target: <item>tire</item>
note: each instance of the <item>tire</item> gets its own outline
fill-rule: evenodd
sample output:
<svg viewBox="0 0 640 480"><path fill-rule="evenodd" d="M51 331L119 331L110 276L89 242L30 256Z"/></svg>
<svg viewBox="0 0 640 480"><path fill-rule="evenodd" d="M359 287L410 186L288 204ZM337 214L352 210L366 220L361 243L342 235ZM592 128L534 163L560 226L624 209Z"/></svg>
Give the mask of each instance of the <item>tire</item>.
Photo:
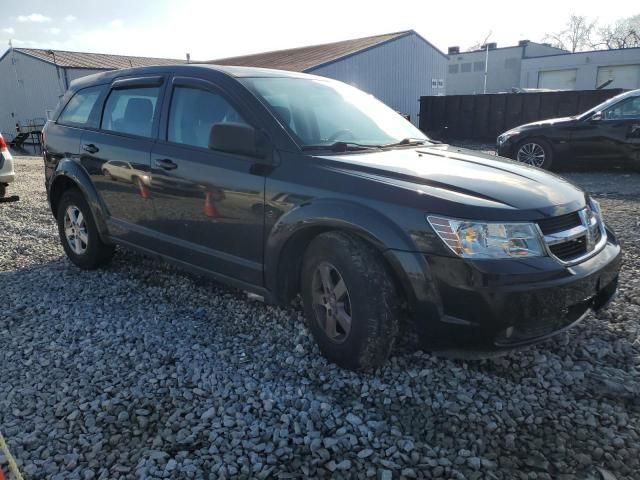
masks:
<svg viewBox="0 0 640 480"><path fill-rule="evenodd" d="M358 238L342 232L329 232L320 235L312 241L305 252L301 278L301 289L308 326L315 338L323 355L329 360L344 368L355 370L363 370L382 366L390 355L398 333L399 301L395 287L379 253L366 243ZM346 288L346 295L335 289L326 289L323 273L328 271L332 286L337 287L342 279ZM332 316L335 328L325 327L332 323L328 316L332 308L336 314ZM343 328L345 314L350 317L349 328ZM329 290L337 294L331 298L323 293Z"/></svg>
<svg viewBox="0 0 640 480"><path fill-rule="evenodd" d="M0 198L4 198L6 194L7 189L7 185L3 184L0 184Z"/></svg>
<svg viewBox="0 0 640 480"><path fill-rule="evenodd" d="M86 200L80 191L73 188L64 192L60 200L57 213L57 222L61 242L67 256L74 264L83 269L90 270L98 268L110 262L114 252L114 246L105 244L100 237L91 211ZM78 234L73 238L84 238L80 242L80 247L74 242L68 239L65 231L65 217L69 210L70 214L66 221L69 222L72 218L74 209L82 215L82 224L78 223L72 227ZM74 243L74 247L70 244Z"/></svg>
<svg viewBox="0 0 640 480"><path fill-rule="evenodd" d="M552 147L546 140L538 138L532 138L530 139L525 139L518 143L514 152L514 160L533 166L544 169L549 170L552 166L554 154ZM544 158L541 158L537 152L543 153Z"/></svg>

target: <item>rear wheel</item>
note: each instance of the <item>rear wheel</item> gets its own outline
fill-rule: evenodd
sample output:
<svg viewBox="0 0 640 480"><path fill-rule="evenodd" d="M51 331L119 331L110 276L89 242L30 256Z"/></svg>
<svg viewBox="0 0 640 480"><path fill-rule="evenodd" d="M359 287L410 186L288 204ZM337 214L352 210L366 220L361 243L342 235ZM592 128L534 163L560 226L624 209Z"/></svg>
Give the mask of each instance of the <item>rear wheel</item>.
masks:
<svg viewBox="0 0 640 480"><path fill-rule="evenodd" d="M79 267L85 269L94 269L106 264L111 260L114 252L114 246L105 244L100 237L91 211L82 193L74 188L64 192L58 206L57 218L59 233L64 250L71 261Z"/></svg>
<svg viewBox="0 0 640 480"><path fill-rule="evenodd" d="M318 236L311 243L306 251L303 265L301 286L307 322L324 356L342 367L357 370L381 366L387 359L395 342L398 330L398 298L391 278L380 255L368 244L356 237L340 232L329 232Z"/></svg>
<svg viewBox="0 0 640 480"><path fill-rule="evenodd" d="M5 184L0 183L0 198L4 198L6 194L7 189L7 185Z"/></svg>
<svg viewBox="0 0 640 480"><path fill-rule="evenodd" d="M549 143L541 139L526 139L519 143L516 149L515 156L515 160L537 168L550 169L553 159L553 151Z"/></svg>

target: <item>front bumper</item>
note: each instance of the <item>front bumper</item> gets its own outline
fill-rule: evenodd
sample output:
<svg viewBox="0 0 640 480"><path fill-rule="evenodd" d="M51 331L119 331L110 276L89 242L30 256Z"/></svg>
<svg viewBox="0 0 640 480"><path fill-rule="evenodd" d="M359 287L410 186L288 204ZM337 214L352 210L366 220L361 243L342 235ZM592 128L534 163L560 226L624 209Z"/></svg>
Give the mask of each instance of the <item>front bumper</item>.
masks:
<svg viewBox="0 0 640 480"><path fill-rule="evenodd" d="M401 265L408 275L404 283L417 331L424 349L456 349L461 348L480 351L491 351L515 348L544 340L570 327L581 320L591 309L596 310L605 306L615 294L621 259L620 247L612 232L608 231L608 243L598 254L579 264L567 267L548 257L525 260L495 260L469 261L455 257L420 256L407 252L388 252L387 256L395 266Z"/></svg>
<svg viewBox="0 0 640 480"><path fill-rule="evenodd" d="M501 144L497 142L496 145L496 151L497 155L508 158L513 158L515 154L515 143L512 139L508 139Z"/></svg>

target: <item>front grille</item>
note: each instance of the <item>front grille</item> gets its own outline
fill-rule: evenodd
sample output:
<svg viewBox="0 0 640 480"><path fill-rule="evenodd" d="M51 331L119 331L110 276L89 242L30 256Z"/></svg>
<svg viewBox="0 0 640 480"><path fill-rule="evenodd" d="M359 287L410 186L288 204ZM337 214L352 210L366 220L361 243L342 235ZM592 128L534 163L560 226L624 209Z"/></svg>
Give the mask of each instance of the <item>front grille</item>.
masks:
<svg viewBox="0 0 640 480"><path fill-rule="evenodd" d="M578 238L561 243L553 245L549 247L551 251L555 256L564 261L570 261L586 254L587 250L586 235Z"/></svg>
<svg viewBox="0 0 640 480"><path fill-rule="evenodd" d="M600 241L602 237L602 234L600 228L597 228L595 231L594 240L594 244L598 244Z"/></svg>
<svg viewBox="0 0 640 480"><path fill-rule="evenodd" d="M580 217L578 212L571 213L555 217L542 219L537 222L543 234L546 235L568 230L575 227L582 225Z"/></svg>

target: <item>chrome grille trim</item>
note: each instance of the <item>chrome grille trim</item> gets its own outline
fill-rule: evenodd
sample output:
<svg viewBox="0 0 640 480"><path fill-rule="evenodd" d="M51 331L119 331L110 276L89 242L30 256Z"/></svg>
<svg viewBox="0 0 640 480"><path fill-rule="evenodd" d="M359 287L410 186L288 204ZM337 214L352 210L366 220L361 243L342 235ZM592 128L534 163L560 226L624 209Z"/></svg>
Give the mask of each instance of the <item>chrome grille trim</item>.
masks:
<svg viewBox="0 0 640 480"><path fill-rule="evenodd" d="M556 232L552 234L544 235L540 226L536 222L536 226L540 235L544 240L544 244L547 254L565 266L570 266L585 261L598 253L603 249L607 242L607 235L604 223L591 213L588 207L578 211L582 225L560 232ZM567 260L565 260L555 255L550 248L555 245L559 245L585 237L586 253L578 257ZM593 231L597 228L598 232ZM600 233L598 238L597 232Z"/></svg>

